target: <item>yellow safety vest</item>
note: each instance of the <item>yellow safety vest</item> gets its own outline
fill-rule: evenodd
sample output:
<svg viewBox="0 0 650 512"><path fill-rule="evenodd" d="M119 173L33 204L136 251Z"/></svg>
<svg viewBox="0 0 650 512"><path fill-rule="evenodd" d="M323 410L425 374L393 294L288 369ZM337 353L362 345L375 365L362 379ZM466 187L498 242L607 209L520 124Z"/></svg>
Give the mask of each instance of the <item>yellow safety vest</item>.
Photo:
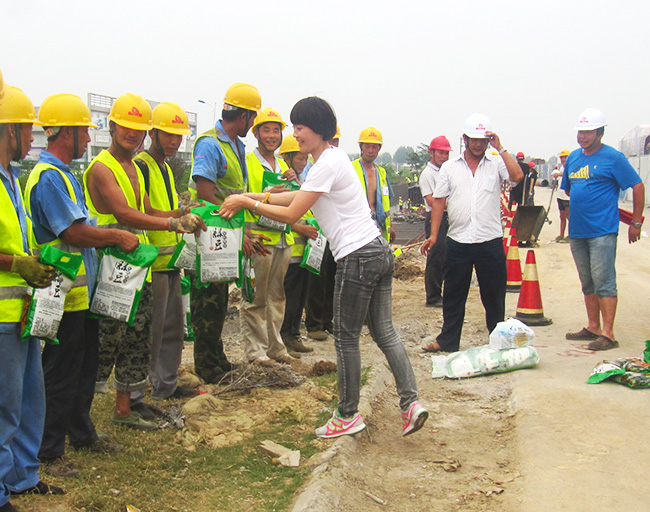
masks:
<svg viewBox="0 0 650 512"><path fill-rule="evenodd" d="M246 157L248 173L248 192L255 193L259 193L263 192L263 176L265 168L254 153L248 153ZM252 214L249 210L245 210L245 214L246 228L250 229L252 233L264 235L272 240L264 240L264 245L276 245L280 243L282 233L257 224L260 216ZM288 165L282 160L276 158L276 163L279 167L281 173L288 169ZM294 237L292 233L286 234L286 241L288 245L294 244Z"/></svg>
<svg viewBox="0 0 650 512"><path fill-rule="evenodd" d="M390 230L391 226L390 213L390 197L387 192L389 189L386 172L384 168L376 165L377 172L379 176L380 184L380 190L382 206L386 214L385 222L381 229L383 237L388 241L390 241ZM364 192L367 198L366 175L359 159L352 162L363 188Z"/></svg>
<svg viewBox="0 0 650 512"><path fill-rule="evenodd" d="M175 185L173 173L169 166L165 161L165 171L162 170L154 158L148 152L144 151L136 155L135 159L145 163L149 170L149 198L152 207L159 210L168 211L178 208L178 196ZM169 271L168 264L175 249L180 240L180 236L176 232L162 231L154 231L148 230L148 236L151 244L159 248L159 254L152 266L152 271ZM169 196L162 172L168 173L173 203L170 203Z"/></svg>
<svg viewBox="0 0 650 512"><path fill-rule="evenodd" d="M81 311L89 308L89 300L85 266L83 260L79 271L71 289L66 296L64 311ZM43 163L38 163L33 169L30 174L27 181L25 191L25 199L27 208L31 216L31 194L33 189L38 183L43 172L51 169L59 172L65 184L70 197L74 203L79 204L71 182L66 174L62 170L51 164ZM81 251L78 247L68 244L57 238L44 244L39 244L35 241L31 246L34 254L40 254L41 245L49 245L72 254L81 255Z"/></svg>
<svg viewBox="0 0 650 512"><path fill-rule="evenodd" d="M195 144L204 137L211 137L215 139L219 145L226 159L226 173L222 178L218 178L215 184L214 195L222 201L228 196L234 194L240 194L244 192L245 183L242 169L242 165L236 153L228 142L221 141L218 137L218 133L215 126L213 128L203 133L196 139ZM187 187L190 187L190 194L196 200L196 191L192 192L191 185L196 184L191 180ZM192 170L194 167L194 150L192 153Z"/></svg>
<svg viewBox="0 0 650 512"><path fill-rule="evenodd" d="M23 248L23 238L19 219L9 195L4 185L0 183L0 222L0 253L10 255L27 255ZM18 273L7 271L0 271L0 322L20 322L28 286L26 282ZM25 211L21 190L18 182L8 170L7 172L22 203L18 206ZM25 212L28 232L32 229L30 220Z"/></svg>

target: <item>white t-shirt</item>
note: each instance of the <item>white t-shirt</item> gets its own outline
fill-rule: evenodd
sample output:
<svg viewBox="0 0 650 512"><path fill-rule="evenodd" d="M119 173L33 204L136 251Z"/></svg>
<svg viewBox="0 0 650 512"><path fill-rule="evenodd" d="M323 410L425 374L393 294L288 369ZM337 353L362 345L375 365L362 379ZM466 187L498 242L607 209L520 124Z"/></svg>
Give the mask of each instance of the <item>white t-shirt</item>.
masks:
<svg viewBox="0 0 650 512"><path fill-rule="evenodd" d="M381 234L376 224L372 219L368 202L356 173L345 151L335 147L330 147L324 151L310 170L300 190L323 193L311 209L320 227L330 243L330 247L334 257L337 261L369 243Z"/></svg>
<svg viewBox="0 0 650 512"><path fill-rule="evenodd" d="M429 195L433 195L440 169L430 162L428 162L426 168L422 172L419 179L419 183L422 197ZM426 212L430 212L432 208L428 204L425 199L424 203Z"/></svg>
<svg viewBox="0 0 650 512"><path fill-rule="evenodd" d="M510 177L502 157L486 154L479 164L474 176L462 154L442 164L433 198L447 197L447 209L449 217L449 227L448 236L459 243L469 244L486 242L503 236L500 207L501 201L501 184Z"/></svg>
<svg viewBox="0 0 650 512"><path fill-rule="evenodd" d="M560 187L560 186L564 172L564 166L560 165L558 169L554 170L552 174L552 177L558 180L557 197L559 199L567 201L571 199L570 198L566 191Z"/></svg>

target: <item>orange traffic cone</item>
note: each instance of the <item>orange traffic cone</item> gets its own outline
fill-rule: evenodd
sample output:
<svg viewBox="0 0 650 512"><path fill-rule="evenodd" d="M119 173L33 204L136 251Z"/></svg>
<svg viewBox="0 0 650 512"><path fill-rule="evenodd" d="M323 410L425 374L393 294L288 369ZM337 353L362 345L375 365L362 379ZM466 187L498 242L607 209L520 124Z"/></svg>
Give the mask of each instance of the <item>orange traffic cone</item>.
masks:
<svg viewBox="0 0 650 512"><path fill-rule="evenodd" d="M516 202L512 204L512 207L510 211L510 216L513 220L514 219L518 206L518 202L517 204Z"/></svg>
<svg viewBox="0 0 650 512"><path fill-rule="evenodd" d="M517 292L521 289L522 283L522 279L521 264L519 256L518 243L515 230L513 228L511 231L512 234L507 254L507 259L506 263L507 267L507 275L506 292Z"/></svg>
<svg viewBox="0 0 650 512"><path fill-rule="evenodd" d="M530 326L543 326L552 324L552 320L544 317L536 263L535 254L533 250L528 250L525 265L523 277L523 281L517 307L515 318Z"/></svg>
<svg viewBox="0 0 650 512"><path fill-rule="evenodd" d="M508 251L509 241L511 235L512 227L511 223L510 218L507 218L506 224L504 230L503 242L505 254L507 258Z"/></svg>

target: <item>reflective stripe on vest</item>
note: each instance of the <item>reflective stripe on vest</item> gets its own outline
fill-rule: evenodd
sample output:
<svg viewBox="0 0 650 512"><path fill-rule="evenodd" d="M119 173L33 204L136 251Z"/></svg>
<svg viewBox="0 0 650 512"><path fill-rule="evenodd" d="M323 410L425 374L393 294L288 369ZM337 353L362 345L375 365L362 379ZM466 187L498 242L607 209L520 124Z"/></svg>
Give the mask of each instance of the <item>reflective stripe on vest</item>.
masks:
<svg viewBox="0 0 650 512"><path fill-rule="evenodd" d="M89 303L85 265L83 260L77 276L73 284L72 289L67 293L65 301L64 310L68 312L85 310L89 308ZM31 215L31 194L33 189L38 183L43 172L50 169L58 172L63 180L71 200L76 204L78 204L77 198L69 178L62 170L53 165L45 163L38 163L31 172L27 181L25 189L25 199L27 208ZM40 248L44 245L48 245L53 246L61 250L72 254L81 255L80 249L74 246L65 243L58 238L44 244L37 244L35 241L31 249L33 254L40 256Z"/></svg>
<svg viewBox="0 0 650 512"><path fill-rule="evenodd" d="M248 153L246 157L248 172L248 192L255 193L259 193L263 192L263 176L266 169L261 163L255 153ZM263 240L265 245L276 245L281 243L281 232L271 230L256 223L260 217L252 214L249 210L245 210L245 214L246 228L250 229L252 233L264 235L272 240ZM276 158L276 166L282 172L288 169L288 165L282 160ZM290 233L286 235L286 243L291 246L294 242L293 234Z"/></svg>
<svg viewBox="0 0 650 512"><path fill-rule="evenodd" d="M215 184L214 195L222 202L229 195L243 193L245 185L243 176L242 165L236 153L228 142L224 142L219 139L216 127L213 128L203 133L196 139L195 144L204 137L211 137L216 140L222 153L225 157L226 163L226 173L222 178L218 178ZM194 166L194 150L192 153L192 170Z"/></svg>
<svg viewBox="0 0 650 512"><path fill-rule="evenodd" d="M380 227L382 232L382 236L388 241L390 241L390 230L391 226L390 213L390 198L389 194L384 194L384 190L389 190L388 185L386 172L384 168L377 165L375 165L378 174L382 206L386 213L386 217L384 225ZM366 175L359 159L352 162L363 188L364 192L367 198L367 192Z"/></svg>
<svg viewBox="0 0 650 512"><path fill-rule="evenodd" d="M27 255L23 247L23 238L19 220L11 199L4 185L0 183L0 222L0 253L10 255ZM7 271L0 271L0 322L20 322L27 290L27 283L18 273ZM21 202L19 207L24 209L21 190L18 181L8 172L10 178ZM25 213L27 224L27 229L31 231L31 222Z"/></svg>
<svg viewBox="0 0 650 512"><path fill-rule="evenodd" d="M174 181L173 171L165 161L165 171L161 169L158 163L148 152L141 152L134 158L146 164L149 170L149 197L152 208L165 211L175 210L178 206L178 197ZM175 232L163 231L156 231L148 230L148 237L151 244L159 248L158 256L152 266L152 271L169 271L168 264L175 249L180 239L179 235ZM169 197L165 181L162 175L162 172L167 172L171 189L171 193L174 204L170 204Z"/></svg>

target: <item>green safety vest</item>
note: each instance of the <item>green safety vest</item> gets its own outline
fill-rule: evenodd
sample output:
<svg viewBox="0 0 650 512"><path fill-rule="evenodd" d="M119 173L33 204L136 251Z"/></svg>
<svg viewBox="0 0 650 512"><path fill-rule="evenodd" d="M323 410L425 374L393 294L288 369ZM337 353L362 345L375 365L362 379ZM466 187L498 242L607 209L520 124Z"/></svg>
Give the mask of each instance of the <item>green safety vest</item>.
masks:
<svg viewBox="0 0 650 512"><path fill-rule="evenodd" d="M213 128L203 133L196 139L195 144L203 137L212 137L217 141L226 159L226 173L222 178L218 178L215 184L214 195L222 201L229 195L243 193L245 185L243 176L242 165L236 153L228 142L221 141L218 137L218 133L215 126ZM191 179L188 187L192 198L196 200L197 196L196 189L192 189L192 185L197 186ZM194 166L194 152L192 152L192 170Z"/></svg>
<svg viewBox="0 0 650 512"><path fill-rule="evenodd" d="M255 193L263 193L263 176L265 168L254 153L247 153L246 158L248 173L248 192ZM278 232L257 224L260 216L252 214L249 210L245 210L246 228L250 229L252 233L264 235L272 240L264 240L264 245L276 245L280 243L282 233ZM288 169L288 165L282 160L276 158L276 163L280 169L280 173ZM288 245L294 244L294 237L292 233L286 234L286 241Z"/></svg>
<svg viewBox="0 0 650 512"><path fill-rule="evenodd" d="M379 176L382 207L386 213L386 216L384 224L381 228L383 237L388 241L390 241L390 230L391 226L390 213L390 197L388 193L389 188L385 168L376 165L377 172ZM363 188L364 192L367 198L367 189L365 172L359 159L352 162Z"/></svg>
<svg viewBox="0 0 650 512"><path fill-rule="evenodd" d="M20 322L28 287L27 283L18 273L7 271L0 271L0 322ZM2 213L0 217L0 253L10 255L27 255L23 248L22 233L18 216L15 212L14 206L4 185L0 184L0 209ZM20 208L24 208L20 186L17 180L7 171L9 177L13 182L14 188L20 197L21 201ZM28 234L32 230L31 221L25 212Z"/></svg>
<svg viewBox="0 0 650 512"><path fill-rule="evenodd" d="M66 296L64 310L69 312L87 310L89 307L89 300L85 266L83 261L71 289ZM33 189L38 183L43 172L51 169L59 172L66 186L69 195L73 202L78 204L77 198L72 185L66 173L52 164L42 163L38 163L33 169L30 174L27 181L25 191L25 199L27 208L31 216L31 194ZM81 251L78 247L68 244L58 238L44 244L39 244L35 241L31 246L34 254L40 254L42 245L49 245L69 253L77 255L81 255Z"/></svg>
<svg viewBox="0 0 650 512"><path fill-rule="evenodd" d="M168 211L175 210L178 206L178 196L175 185L173 173L169 166L165 161L165 171L162 170L154 158L148 152L144 151L136 155L134 159L145 163L149 170L149 198L152 207L159 210ZM162 231L153 231L149 230L148 235L151 244L159 248L158 256L152 266L152 271L169 271L168 264L176 247L180 240L180 236L176 232ZM171 190L172 204L170 201L168 191L162 173L167 171Z"/></svg>

